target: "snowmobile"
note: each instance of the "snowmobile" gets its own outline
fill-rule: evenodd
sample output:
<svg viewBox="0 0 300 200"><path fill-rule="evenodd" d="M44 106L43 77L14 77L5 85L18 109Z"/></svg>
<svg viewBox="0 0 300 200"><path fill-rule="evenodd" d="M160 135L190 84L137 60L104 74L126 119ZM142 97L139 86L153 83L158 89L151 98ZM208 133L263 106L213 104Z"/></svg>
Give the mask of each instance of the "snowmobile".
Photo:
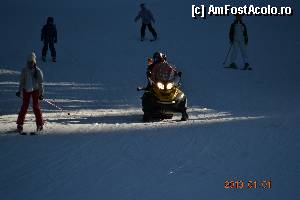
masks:
<svg viewBox="0 0 300 200"><path fill-rule="evenodd" d="M180 90L181 76L181 73L169 74L168 77L160 78L154 78L148 73L148 79L149 83L147 87L139 90L144 90L143 96L141 97L142 101L142 109L144 113L143 118L144 122L154 121L158 121L166 119L171 119L175 113L182 113L181 121L186 121L188 118L188 114L186 113L187 105L187 99L184 93Z"/></svg>

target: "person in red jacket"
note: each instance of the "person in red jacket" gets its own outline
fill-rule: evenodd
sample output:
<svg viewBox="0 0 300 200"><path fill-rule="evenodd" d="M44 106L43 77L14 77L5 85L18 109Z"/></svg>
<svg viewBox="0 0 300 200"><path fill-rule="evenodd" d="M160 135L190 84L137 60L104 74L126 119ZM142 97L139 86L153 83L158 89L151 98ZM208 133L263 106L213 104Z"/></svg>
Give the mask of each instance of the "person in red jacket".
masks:
<svg viewBox="0 0 300 200"><path fill-rule="evenodd" d="M43 95L44 91L43 86L43 74L40 68L37 67L36 61L36 57L34 52L32 52L29 56L27 62L27 66L23 68L20 77L19 85L19 89L16 93L17 98L18 97L22 97L23 101L18 117L17 122L17 129L21 134L23 131L23 126L26 114L29 106L30 100L31 97L32 99L32 105L33 111L35 115L36 121L37 131L39 131L43 130L43 120L42 113L40 107L39 100L43 100Z"/></svg>

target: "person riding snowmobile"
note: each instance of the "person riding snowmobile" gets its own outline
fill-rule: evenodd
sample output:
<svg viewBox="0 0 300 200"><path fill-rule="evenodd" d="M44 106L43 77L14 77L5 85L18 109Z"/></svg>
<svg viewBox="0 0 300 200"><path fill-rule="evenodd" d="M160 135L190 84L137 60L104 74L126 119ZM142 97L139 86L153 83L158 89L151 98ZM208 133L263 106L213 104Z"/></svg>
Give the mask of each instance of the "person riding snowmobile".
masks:
<svg viewBox="0 0 300 200"><path fill-rule="evenodd" d="M147 70L147 78L150 75L154 66L159 63L167 62L167 58L166 55L160 52L155 52L153 55L152 59L152 63L148 61L148 64L149 64Z"/></svg>
<svg viewBox="0 0 300 200"><path fill-rule="evenodd" d="M153 56L153 63L152 61L151 65L148 65L147 72L147 78L151 78L150 77L154 78L160 75L161 74L165 74L166 77L166 73L173 73L173 76L178 75L180 78L182 74L182 72L181 71L177 71L176 68L175 68L168 64L166 55L160 52L155 52ZM160 65L160 63L166 63L166 65ZM163 67L160 67L161 66Z"/></svg>
<svg viewBox="0 0 300 200"><path fill-rule="evenodd" d="M166 55L159 52L155 52L153 56L153 63L147 62L151 65L148 65L147 72L148 85L144 90L146 91L142 97L143 101L144 121L148 121L149 115L151 119L151 113L156 113L152 110L155 110L163 116L166 113L158 111L159 109L168 111L173 112L178 112L182 113L182 119L180 120L186 121L188 118L186 103L186 97L183 92L179 88L180 84L179 84L182 73L178 71L167 62ZM163 87L164 89L157 87L157 84L167 84ZM165 117L161 117L162 119Z"/></svg>

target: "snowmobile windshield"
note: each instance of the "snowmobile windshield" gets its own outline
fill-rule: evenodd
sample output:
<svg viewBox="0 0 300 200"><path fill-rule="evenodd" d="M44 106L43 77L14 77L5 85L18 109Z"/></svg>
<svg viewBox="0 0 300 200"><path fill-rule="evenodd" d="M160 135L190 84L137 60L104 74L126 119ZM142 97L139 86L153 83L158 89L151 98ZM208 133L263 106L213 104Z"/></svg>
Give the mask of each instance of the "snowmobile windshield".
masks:
<svg viewBox="0 0 300 200"><path fill-rule="evenodd" d="M176 78L175 73L176 72L175 68L170 65L167 63L157 63L153 68L153 79L156 81L170 81L174 82Z"/></svg>

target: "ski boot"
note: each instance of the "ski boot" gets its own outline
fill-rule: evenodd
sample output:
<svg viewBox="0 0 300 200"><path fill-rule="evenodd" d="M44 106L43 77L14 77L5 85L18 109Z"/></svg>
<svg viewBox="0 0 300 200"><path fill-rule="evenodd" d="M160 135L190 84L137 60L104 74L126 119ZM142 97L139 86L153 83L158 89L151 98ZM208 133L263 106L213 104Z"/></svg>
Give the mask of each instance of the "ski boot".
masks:
<svg viewBox="0 0 300 200"><path fill-rule="evenodd" d="M152 42L156 40L157 40L157 36L154 36L154 38L150 40Z"/></svg>
<svg viewBox="0 0 300 200"><path fill-rule="evenodd" d="M37 125L36 133L37 132L41 132L43 130L43 126L41 125Z"/></svg>
<svg viewBox="0 0 300 200"><path fill-rule="evenodd" d="M231 63L229 66L229 68L236 69L237 69L237 65L235 63Z"/></svg>
<svg viewBox="0 0 300 200"><path fill-rule="evenodd" d="M52 62L56 62L56 57L52 57Z"/></svg>
<svg viewBox="0 0 300 200"><path fill-rule="evenodd" d="M249 64L250 63L245 63L243 70L251 70L252 69Z"/></svg>
<svg viewBox="0 0 300 200"><path fill-rule="evenodd" d="M46 57L44 56L42 56L42 61L45 62L46 62Z"/></svg>
<svg viewBox="0 0 300 200"><path fill-rule="evenodd" d="M33 135L37 135L37 133L41 132L43 130L43 126L41 125L37 125L36 132L30 132L30 135L35 136Z"/></svg>
<svg viewBox="0 0 300 200"><path fill-rule="evenodd" d="M189 117L187 113L185 109L182 113L182 116L181 121L186 121L190 118Z"/></svg>
<svg viewBox="0 0 300 200"><path fill-rule="evenodd" d="M17 130L20 135L25 135L25 133L23 131L23 126L18 124L17 126Z"/></svg>
<svg viewBox="0 0 300 200"><path fill-rule="evenodd" d="M141 37L140 41L144 41L144 37Z"/></svg>

